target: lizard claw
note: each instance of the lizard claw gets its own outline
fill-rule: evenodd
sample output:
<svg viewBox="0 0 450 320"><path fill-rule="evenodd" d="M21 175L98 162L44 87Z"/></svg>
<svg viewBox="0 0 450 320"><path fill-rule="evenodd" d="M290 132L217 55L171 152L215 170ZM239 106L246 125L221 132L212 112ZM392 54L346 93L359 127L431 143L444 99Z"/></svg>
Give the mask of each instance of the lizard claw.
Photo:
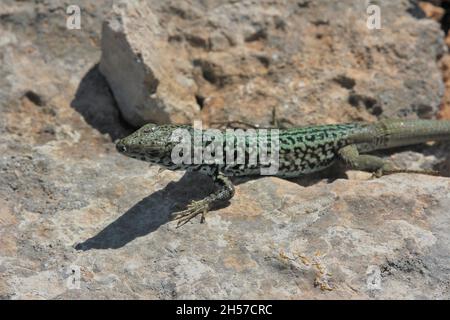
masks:
<svg viewBox="0 0 450 320"><path fill-rule="evenodd" d="M205 215L207 212L209 208L209 203L203 200L199 200L201 201L193 201L189 204L185 210L181 211L175 213L172 219L173 220L178 220L176 228L177 227L178 228L182 226L198 215L201 214L201 218L200 222L203 223L205 220Z"/></svg>

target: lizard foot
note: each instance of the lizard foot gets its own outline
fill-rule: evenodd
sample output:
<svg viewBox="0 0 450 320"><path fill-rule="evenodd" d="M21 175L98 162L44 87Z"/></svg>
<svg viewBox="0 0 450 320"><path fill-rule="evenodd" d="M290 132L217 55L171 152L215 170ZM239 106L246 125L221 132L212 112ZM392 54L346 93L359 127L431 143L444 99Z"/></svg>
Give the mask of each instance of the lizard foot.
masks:
<svg viewBox="0 0 450 320"><path fill-rule="evenodd" d="M178 228L182 226L198 215L201 214L201 218L200 222L203 223L205 220L205 215L207 212L209 208L209 204L207 201L203 200L198 200L200 201L193 201L189 204L185 210L177 212L173 217L172 220L178 220L177 227Z"/></svg>

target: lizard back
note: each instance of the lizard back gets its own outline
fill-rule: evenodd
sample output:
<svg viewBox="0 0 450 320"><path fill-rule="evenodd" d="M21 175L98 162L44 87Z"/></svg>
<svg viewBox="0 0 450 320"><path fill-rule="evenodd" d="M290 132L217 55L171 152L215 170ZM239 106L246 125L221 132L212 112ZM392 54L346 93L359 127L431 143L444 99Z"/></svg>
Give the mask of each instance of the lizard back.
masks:
<svg viewBox="0 0 450 320"><path fill-rule="evenodd" d="M354 133L359 131L366 126L361 123L350 123L346 124L308 126L297 128L280 130L278 135L279 143L278 169L274 175L286 177L293 177L318 171L330 166L337 158L337 153L339 149L351 142L351 138ZM247 160L249 156L246 152L246 160L244 164L234 164L232 165L225 163L219 167L220 171L229 176L259 175L262 168L269 167L259 162L255 165L250 164ZM258 134L255 138L247 138L246 141L247 146L256 144L251 139L264 139L263 144L266 143L269 150L270 148L270 142L268 138Z"/></svg>

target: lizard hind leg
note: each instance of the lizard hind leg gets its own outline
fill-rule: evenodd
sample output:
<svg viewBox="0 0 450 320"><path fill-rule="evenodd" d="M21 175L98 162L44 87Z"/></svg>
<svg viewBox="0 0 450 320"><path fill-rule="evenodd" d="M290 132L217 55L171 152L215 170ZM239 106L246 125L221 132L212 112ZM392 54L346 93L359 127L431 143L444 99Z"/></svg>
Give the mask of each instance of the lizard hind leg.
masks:
<svg viewBox="0 0 450 320"><path fill-rule="evenodd" d="M228 200L232 198L234 194L234 187L231 181L227 177L220 173L212 176L215 185L217 190L213 193L203 199L197 201L193 201L189 204L185 210L175 213L172 220L177 220L177 228L185 224L198 215L201 214L201 222L203 223L205 220L205 215L212 207L216 202Z"/></svg>
<svg viewBox="0 0 450 320"><path fill-rule="evenodd" d="M379 157L371 155L360 155L357 149L356 145L349 145L342 148L338 151L339 156L343 159L345 163L351 167L352 169L365 171L372 172L374 177L380 177L384 175L392 174L397 173L412 173L432 175L438 175L439 173L435 171L431 170L413 170L397 168L391 163Z"/></svg>

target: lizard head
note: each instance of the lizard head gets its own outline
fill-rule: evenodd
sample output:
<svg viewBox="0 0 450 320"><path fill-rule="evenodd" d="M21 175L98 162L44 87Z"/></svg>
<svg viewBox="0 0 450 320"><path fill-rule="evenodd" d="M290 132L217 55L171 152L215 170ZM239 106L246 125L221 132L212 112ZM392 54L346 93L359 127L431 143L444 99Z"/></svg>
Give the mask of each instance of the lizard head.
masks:
<svg viewBox="0 0 450 320"><path fill-rule="evenodd" d="M187 126L177 125L158 125L149 123L145 125L130 135L120 140L116 143L116 147L117 151L127 156L138 159L157 163L166 157L170 157L173 146L175 141L172 137L172 135L176 129L185 127L188 128Z"/></svg>

